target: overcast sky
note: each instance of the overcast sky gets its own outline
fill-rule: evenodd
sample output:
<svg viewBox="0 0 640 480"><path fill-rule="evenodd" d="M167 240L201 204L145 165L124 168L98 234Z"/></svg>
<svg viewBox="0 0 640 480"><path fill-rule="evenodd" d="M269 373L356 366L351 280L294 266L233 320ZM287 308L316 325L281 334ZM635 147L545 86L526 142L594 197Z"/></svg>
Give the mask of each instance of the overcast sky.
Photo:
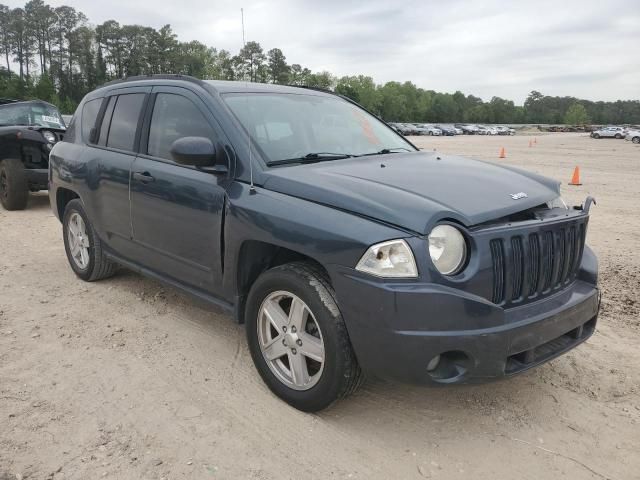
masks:
<svg viewBox="0 0 640 480"><path fill-rule="evenodd" d="M540 1L530 2L487 0L473 2L458 0L423 1L279 0L260 1L206 0L70 0L64 1L48 0L52 6L68 4L84 12L94 25L113 18L123 24L135 23L159 28L169 22L182 41L195 40L236 53L242 43L240 7L244 7L246 39L260 42L265 51L276 46L283 50L289 63L299 63L314 71L327 70L339 76L357 74L369 75L378 83L409 80L424 88L447 92L459 90L488 100L494 95L512 99L519 105L533 89L549 95L570 95L593 100L640 99L640 10L638 0L598 1ZM24 1L0 0L13 7L24 5Z"/></svg>

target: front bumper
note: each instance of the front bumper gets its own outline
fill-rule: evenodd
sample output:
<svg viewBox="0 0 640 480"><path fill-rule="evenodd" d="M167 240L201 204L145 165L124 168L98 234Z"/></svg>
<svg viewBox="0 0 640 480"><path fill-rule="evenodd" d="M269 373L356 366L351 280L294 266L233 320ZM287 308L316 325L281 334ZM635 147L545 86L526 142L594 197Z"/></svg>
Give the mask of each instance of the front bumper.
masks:
<svg viewBox="0 0 640 480"><path fill-rule="evenodd" d="M30 190L48 190L48 169L33 169L27 168L25 170Z"/></svg>
<svg viewBox="0 0 640 480"><path fill-rule="evenodd" d="M594 332L600 304L599 290L592 284L580 278L563 290L553 295L522 306L505 309L480 297L437 284L387 283L364 276L350 269L341 268L333 274L339 304L358 360L365 373L382 378L421 384L481 382L518 373L557 357L586 340ZM428 371L427 366L436 355L440 355L440 362L434 370Z"/></svg>

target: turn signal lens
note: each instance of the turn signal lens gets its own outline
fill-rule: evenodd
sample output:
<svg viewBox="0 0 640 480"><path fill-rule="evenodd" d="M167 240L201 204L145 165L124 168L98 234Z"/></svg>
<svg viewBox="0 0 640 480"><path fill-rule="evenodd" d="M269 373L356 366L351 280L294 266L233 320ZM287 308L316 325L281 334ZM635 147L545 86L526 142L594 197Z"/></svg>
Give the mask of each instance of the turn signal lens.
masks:
<svg viewBox="0 0 640 480"><path fill-rule="evenodd" d="M356 266L356 270L368 273L375 276L386 278L414 278L418 276L417 268L413 254L408 244L403 239L399 239L381 243L370 247L365 253Z"/></svg>

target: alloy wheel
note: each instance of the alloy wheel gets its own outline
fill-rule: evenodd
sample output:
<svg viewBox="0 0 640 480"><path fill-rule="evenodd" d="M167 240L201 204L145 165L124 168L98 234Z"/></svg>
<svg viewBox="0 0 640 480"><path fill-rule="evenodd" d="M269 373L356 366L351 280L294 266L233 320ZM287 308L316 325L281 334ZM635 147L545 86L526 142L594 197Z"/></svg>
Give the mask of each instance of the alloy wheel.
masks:
<svg viewBox="0 0 640 480"><path fill-rule="evenodd" d="M285 291L276 291L267 296L259 309L257 323L258 343L263 356L269 368L279 381L292 389L301 391L308 390L318 383L321 377L325 362L325 351L323 337L318 323L309 307L295 294Z"/></svg>
<svg viewBox="0 0 640 480"><path fill-rule="evenodd" d="M87 268L89 263L89 249L90 245L85 223L82 217L78 212L73 212L69 218L67 232L68 245L71 257L76 265L81 269Z"/></svg>

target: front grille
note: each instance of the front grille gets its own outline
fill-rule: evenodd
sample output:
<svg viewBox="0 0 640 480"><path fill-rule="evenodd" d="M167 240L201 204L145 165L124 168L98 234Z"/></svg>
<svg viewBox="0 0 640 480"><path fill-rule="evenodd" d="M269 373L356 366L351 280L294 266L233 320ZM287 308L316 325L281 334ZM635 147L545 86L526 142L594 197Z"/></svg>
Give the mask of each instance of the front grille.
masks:
<svg viewBox="0 0 640 480"><path fill-rule="evenodd" d="M492 239L490 243L493 271L493 280L492 301L497 304L521 302L548 294L565 286L575 279L582 257L585 242L586 220L555 224L550 227L529 233L520 233Z"/></svg>

